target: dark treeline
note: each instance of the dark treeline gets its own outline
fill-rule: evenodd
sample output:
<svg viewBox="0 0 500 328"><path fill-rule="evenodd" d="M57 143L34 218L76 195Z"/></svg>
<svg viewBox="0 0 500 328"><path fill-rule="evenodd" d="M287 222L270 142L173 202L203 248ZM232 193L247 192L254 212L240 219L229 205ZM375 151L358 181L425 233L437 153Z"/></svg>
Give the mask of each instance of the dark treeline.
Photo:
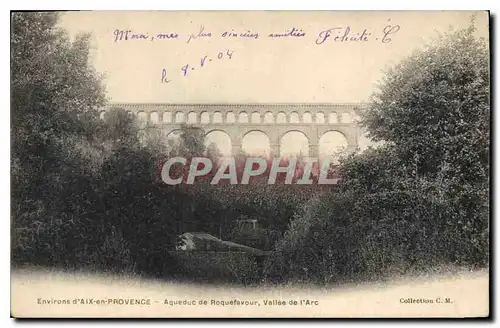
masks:
<svg viewBox="0 0 500 328"><path fill-rule="evenodd" d="M12 264L42 265L61 268L133 273L167 277L183 266L170 257L181 233L188 231L205 231L218 237L273 251L261 270L250 272L262 279L331 282L348 279L366 279L427 269L442 265L475 267L488 266L489 226L489 53L484 41L474 38L474 28L449 33L388 71L370 105L363 114L363 123L374 140L383 142L381 146L343 157L334 174L342 179L338 186L267 184L267 177L254 179L248 185L210 184L208 179L199 179L195 184L170 186L161 181L159 174L162 162L174 156L218 158L219 154L215 146L203 147L204 132L184 126L179 142L166 141L150 127L142 128L135 117L118 108L108 111L102 121L98 116L98 109L106 104L102 79L89 64L89 36L81 36L72 42L57 26L57 13L13 13L12 17L11 62L11 166ZM235 228L236 221L243 217L259 219L258 238L249 239ZM237 161L240 169L246 157L242 154Z"/></svg>

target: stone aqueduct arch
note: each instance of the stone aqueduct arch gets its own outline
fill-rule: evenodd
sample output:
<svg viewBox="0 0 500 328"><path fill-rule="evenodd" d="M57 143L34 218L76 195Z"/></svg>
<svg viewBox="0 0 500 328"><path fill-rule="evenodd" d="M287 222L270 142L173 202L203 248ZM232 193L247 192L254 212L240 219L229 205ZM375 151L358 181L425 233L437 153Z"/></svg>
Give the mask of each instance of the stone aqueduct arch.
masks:
<svg viewBox="0 0 500 328"><path fill-rule="evenodd" d="M322 103L318 104L309 103L305 104L175 104L167 103L163 104L139 103L113 103L101 110L101 115L110 108L121 108L151 123L156 127L163 130L166 135L180 128L181 123L203 128L206 134L216 130L227 132L231 140L232 154L240 153L243 136L252 131L261 131L268 136L272 153L279 156L280 143L281 139L287 132L296 131L304 133L309 141L309 156L317 158L319 149L319 141L322 135L329 131L336 131L341 133L345 136L348 145L347 150L352 152L358 145L358 141L361 131L356 121L358 111L363 105L359 103L326 104ZM244 119L246 115L244 122L239 121L240 117ZM176 118L183 121L176 121Z"/></svg>

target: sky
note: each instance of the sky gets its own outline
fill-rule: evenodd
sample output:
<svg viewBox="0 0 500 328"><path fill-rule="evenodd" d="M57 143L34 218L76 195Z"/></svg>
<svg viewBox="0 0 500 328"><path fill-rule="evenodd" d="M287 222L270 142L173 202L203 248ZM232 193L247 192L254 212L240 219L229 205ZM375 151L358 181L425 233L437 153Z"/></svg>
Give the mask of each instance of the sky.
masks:
<svg viewBox="0 0 500 328"><path fill-rule="evenodd" d="M278 12L267 11L257 12L182 12L154 11L131 12L96 11L92 12L69 12L64 14L60 25L73 37L79 33L92 33L92 61L97 71L104 73L108 98L111 102L226 103L320 103L366 102L374 91L384 71L450 28L467 27L474 12L464 11L407 12L403 11L355 12L342 11ZM478 36L488 37L488 18L486 12L477 12L475 19ZM361 41L342 41L342 36L357 36ZM269 37L269 34L284 34L292 30L295 36ZM120 39L119 31L129 31L128 40Z"/></svg>

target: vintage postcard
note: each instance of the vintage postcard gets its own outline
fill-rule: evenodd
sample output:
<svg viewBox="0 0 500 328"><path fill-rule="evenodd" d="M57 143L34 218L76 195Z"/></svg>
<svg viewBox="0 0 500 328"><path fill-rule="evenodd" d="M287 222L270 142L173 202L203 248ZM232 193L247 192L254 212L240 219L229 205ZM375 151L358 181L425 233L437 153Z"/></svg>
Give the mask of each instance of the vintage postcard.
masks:
<svg viewBox="0 0 500 328"><path fill-rule="evenodd" d="M485 317L490 316L490 66L489 13L485 11L79 11L71 12L11 12L11 317L22 318L444 318Z"/></svg>

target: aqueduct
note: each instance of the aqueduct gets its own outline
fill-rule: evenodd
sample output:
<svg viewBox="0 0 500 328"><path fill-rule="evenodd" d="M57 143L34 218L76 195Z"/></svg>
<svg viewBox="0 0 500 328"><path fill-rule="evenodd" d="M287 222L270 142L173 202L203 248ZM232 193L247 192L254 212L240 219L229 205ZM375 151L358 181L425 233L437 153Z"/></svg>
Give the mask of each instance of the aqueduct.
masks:
<svg viewBox="0 0 500 328"><path fill-rule="evenodd" d="M347 151L353 151L357 147L361 129L357 123L358 111L363 105L359 103L338 103L274 104L210 104L134 103L112 103L101 111L101 116L111 108L121 108L137 116L144 123L148 122L154 127L162 130L165 136L179 129L183 123L202 128L206 134L215 131L221 131L227 133L231 141L232 153L236 154L240 152L244 136L248 133L254 131L263 132L269 139L270 147L273 154L279 155L280 141L286 133L294 131L303 133L308 139L310 157L319 157L319 143L321 136L330 131L340 132L345 138L347 142Z"/></svg>

